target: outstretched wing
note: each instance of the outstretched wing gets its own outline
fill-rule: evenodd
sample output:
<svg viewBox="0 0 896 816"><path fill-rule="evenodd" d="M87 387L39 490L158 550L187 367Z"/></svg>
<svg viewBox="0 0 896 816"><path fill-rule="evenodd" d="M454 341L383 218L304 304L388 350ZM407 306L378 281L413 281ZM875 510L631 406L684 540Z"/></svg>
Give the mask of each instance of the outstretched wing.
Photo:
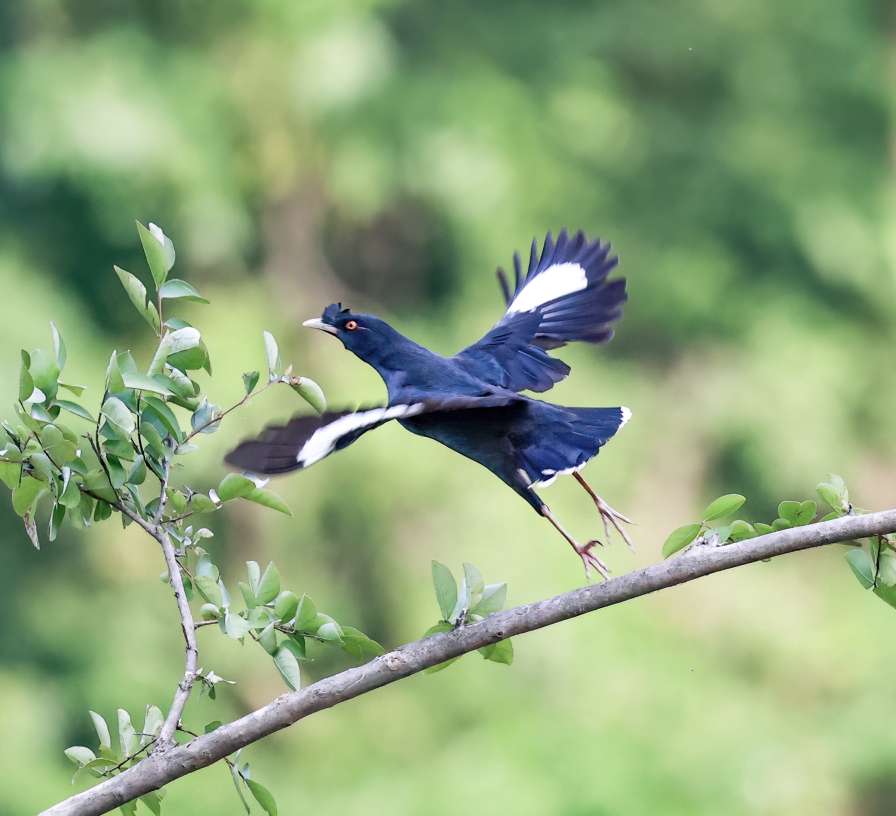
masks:
<svg viewBox="0 0 896 816"><path fill-rule="evenodd" d="M610 245L599 240L590 242L580 230L571 239L564 229L554 242L549 232L539 257L536 242L532 243L528 268L524 277L519 254L514 255L514 284L512 290L502 269L497 270L508 310L495 327L478 342L457 354L455 360L486 382L516 391L524 390L545 391L569 373L569 367L548 355L545 350L557 348L574 341L596 343L607 342L613 335L612 324L621 317L623 304L627 298L624 277L608 281L608 275L618 262L618 258L610 255Z"/></svg>
<svg viewBox="0 0 896 816"><path fill-rule="evenodd" d="M391 420L408 418L427 412L446 410L460 410L473 407L485 408L506 405L516 399L512 394L482 397L452 397L440 400L430 400L353 410L329 412L319 415L301 415L294 417L284 425L268 426L258 438L243 441L224 458L227 463L250 473L272 475L307 468L334 452L350 445L366 432Z"/></svg>

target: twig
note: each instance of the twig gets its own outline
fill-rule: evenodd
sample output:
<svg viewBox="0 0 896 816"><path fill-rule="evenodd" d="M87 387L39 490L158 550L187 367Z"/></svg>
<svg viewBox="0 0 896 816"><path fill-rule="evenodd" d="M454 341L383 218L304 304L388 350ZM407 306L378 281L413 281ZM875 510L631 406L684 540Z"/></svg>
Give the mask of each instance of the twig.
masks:
<svg viewBox="0 0 896 816"><path fill-rule="evenodd" d="M185 444L205 429L220 421L226 416L246 403L254 397L262 393L275 383L280 382L279 378L270 380L261 388L247 394L241 399L233 405L223 411L217 413L207 421L191 431L180 444Z"/></svg>
<svg viewBox="0 0 896 816"><path fill-rule="evenodd" d="M173 744L173 738L196 677L198 662L198 649L195 637L195 625L185 590L179 564L177 560L175 550L167 531L162 527L156 527L154 535L161 545L181 620L181 625L185 646L185 666L183 678L178 685L170 708L159 734L157 744L152 756L166 752Z"/></svg>
<svg viewBox="0 0 896 816"><path fill-rule="evenodd" d="M378 657L362 666L344 671L300 690L284 694L263 707L192 741L165 751L157 751L119 775L45 810L41 816L97 816L192 772L212 764L242 748L319 711L347 701L435 665L493 643L718 572L800 550L882 534L896 532L896 509L782 530L724 546L695 548L678 556L596 585L589 585L548 599L514 608L490 616L482 621L411 643Z"/></svg>

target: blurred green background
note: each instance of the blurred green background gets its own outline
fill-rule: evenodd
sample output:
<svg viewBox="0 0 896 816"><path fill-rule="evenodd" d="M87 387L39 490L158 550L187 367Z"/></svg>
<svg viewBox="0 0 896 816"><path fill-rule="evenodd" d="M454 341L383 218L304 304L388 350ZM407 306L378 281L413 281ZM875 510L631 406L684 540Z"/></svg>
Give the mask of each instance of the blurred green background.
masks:
<svg viewBox="0 0 896 816"><path fill-rule="evenodd" d="M151 354L151 337L118 286L111 264L143 272L133 218L160 223L178 246L177 270L213 301L185 314L203 329L216 371L208 392L222 406L241 395L240 372L263 366L262 329L274 331L299 372L319 380L336 406L383 398L377 376L330 339L298 326L332 300L381 314L420 342L449 354L481 335L502 311L493 269L548 229L579 228L612 240L629 282L631 303L611 346L562 350L575 373L548 396L566 405L631 405L635 418L587 471L608 501L638 520L636 556L617 543L605 555L617 573L657 560L663 537L719 492L744 492L748 517L769 522L778 499L807 497L827 471L842 472L863 507L892 507L896 493L893 354L896 295L892 6L880 0L772 3L719 0L607 3L224 0L28 0L0 3L0 367L4 405L15 399L19 347L47 346L51 318L68 339L70 379L90 384L94 405L111 348ZM896 808L896 737L892 728L893 610L863 594L835 548L738 570L515 640L517 660L510 670L470 656L440 675L416 677L315 717L247 751L256 777L275 792L283 813L746 814L891 814ZM216 516L213 550L235 581L245 559L276 560L289 584L389 646L414 638L438 618L429 583L430 560L475 562L490 580L508 580L512 604L564 591L582 583L580 564L545 522L481 468L397 427L382 428L324 465L275 485L297 512L292 520L246 505ZM6 501L1 503L3 590L0 594L0 813L27 815L72 791L65 745L94 742L87 709L167 707L183 659L179 630L153 542L112 522L33 551ZM281 691L281 681L262 652L202 630L203 665L239 682L216 703L193 701L186 714L195 727L254 708ZM238 438L301 407L286 388L268 393L223 426L190 464L192 481L211 485L222 475L221 456ZM170 786L165 813L241 813L224 767L213 767ZM598 521L585 495L570 481L547 491L553 509L581 538L598 533ZM325 656L305 668L308 682L344 665Z"/></svg>

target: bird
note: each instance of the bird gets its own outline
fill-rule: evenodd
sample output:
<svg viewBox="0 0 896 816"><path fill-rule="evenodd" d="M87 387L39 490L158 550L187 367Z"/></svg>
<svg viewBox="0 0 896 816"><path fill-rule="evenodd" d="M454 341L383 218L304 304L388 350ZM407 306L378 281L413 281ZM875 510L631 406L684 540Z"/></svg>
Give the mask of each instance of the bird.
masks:
<svg viewBox="0 0 896 816"><path fill-rule="evenodd" d="M409 432L434 440L488 469L552 524L580 558L588 578L592 567L606 580L610 570L593 550L604 543L596 537L581 545L560 522L537 491L570 474L591 498L603 523L605 538L610 539L611 526L631 548L633 543L622 525L632 521L611 507L587 482L580 471L627 422L632 412L626 407L566 407L537 399L521 392L543 393L570 374L570 366L547 353L574 341L600 345L611 339L627 298L625 277L609 278L619 261L608 242L589 240L581 230L570 236L564 228L555 240L548 231L540 250L533 239L525 272L518 252L513 255L514 281L499 266L497 276L504 299L504 314L479 341L448 357L430 351L373 314L357 313L337 302L326 307L319 318L305 320L302 325L331 335L381 376L388 394L384 405L296 416L283 425L268 426L258 437L243 441L224 458L228 464L250 474L275 475L303 469L348 446L374 428L395 420Z"/></svg>

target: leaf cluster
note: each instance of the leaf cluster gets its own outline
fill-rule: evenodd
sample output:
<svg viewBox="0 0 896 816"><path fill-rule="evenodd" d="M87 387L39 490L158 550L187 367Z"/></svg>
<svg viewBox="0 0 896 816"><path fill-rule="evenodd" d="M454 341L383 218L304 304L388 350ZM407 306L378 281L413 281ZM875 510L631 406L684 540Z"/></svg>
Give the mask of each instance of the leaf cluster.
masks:
<svg viewBox="0 0 896 816"><path fill-rule="evenodd" d="M432 577L435 595L442 618L424 633L424 638L439 633L451 631L461 626L481 621L504 608L507 596L507 583L486 584L480 571L470 563L463 563L463 574L458 584L450 569L439 561L432 561ZM509 638L478 649L483 659L507 665L512 664L514 654L512 642ZM426 670L430 673L442 670L460 658L454 658Z"/></svg>

